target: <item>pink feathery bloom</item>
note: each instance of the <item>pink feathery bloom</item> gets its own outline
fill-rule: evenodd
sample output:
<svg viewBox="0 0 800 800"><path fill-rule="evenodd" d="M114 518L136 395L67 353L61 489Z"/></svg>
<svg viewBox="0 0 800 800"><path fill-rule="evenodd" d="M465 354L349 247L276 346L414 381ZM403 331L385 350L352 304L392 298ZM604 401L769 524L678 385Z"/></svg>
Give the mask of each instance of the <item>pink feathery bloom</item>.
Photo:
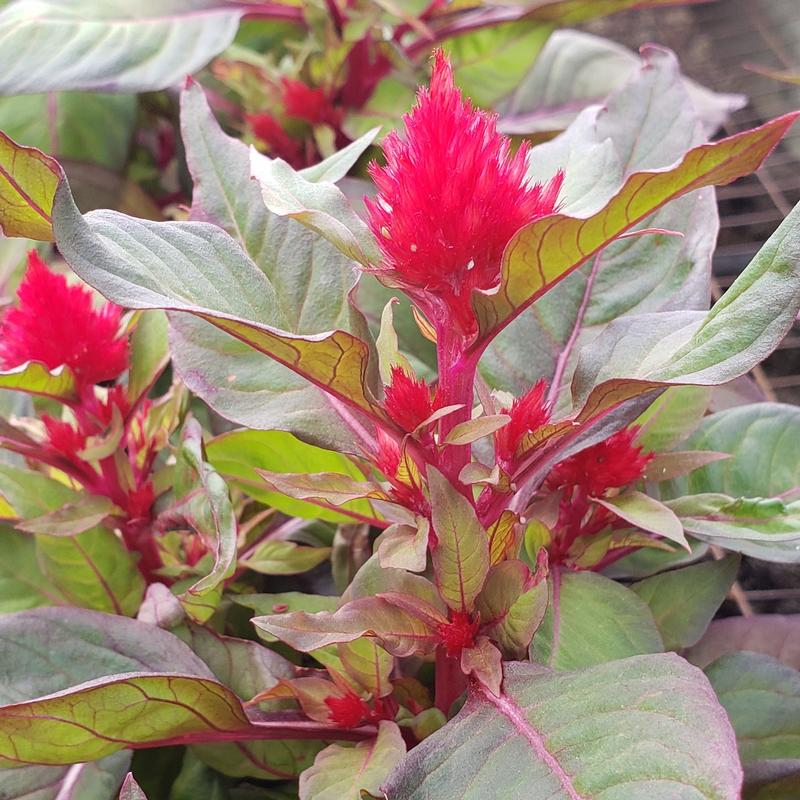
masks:
<svg viewBox="0 0 800 800"><path fill-rule="evenodd" d="M375 200L366 200L369 224L382 250L383 263L378 273L409 293L438 326L458 324L464 334L473 332L476 324L471 306L471 292L476 289L487 290L499 285L503 252L514 234L523 226L555 211L564 173L558 173L547 185L531 184L527 177L529 144L524 142L512 156L509 139L496 131L497 115L473 108L455 86L451 66L441 49L435 53L430 89L420 89L415 108L404 117L405 138L392 131L383 142L386 166L370 165L370 173L379 191Z"/></svg>
<svg viewBox="0 0 800 800"><path fill-rule="evenodd" d="M73 372L80 389L118 377L128 367L128 344L126 338L120 335L121 308L107 301L98 309L94 309L92 292L79 285L69 285L65 276L51 272L34 250L28 255L28 268L18 291L19 305L7 312L0 328L0 363L4 369L11 369L30 361L42 362L51 371L64 364Z"/></svg>
<svg viewBox="0 0 800 800"><path fill-rule="evenodd" d="M524 440L527 434L532 433L550 421L550 409L545 398L546 385L544 381L540 381L535 384L521 397L515 398L510 408L502 409L501 413L510 415L510 422L495 434L495 448L497 457L500 462L507 465L524 452Z"/></svg>
<svg viewBox="0 0 800 800"><path fill-rule="evenodd" d="M435 404L430 387L424 380L410 374L395 364L391 371L391 383L386 387L384 404L388 415L399 427L407 433L411 433L435 411Z"/></svg>
<svg viewBox="0 0 800 800"><path fill-rule="evenodd" d="M555 466L547 479L547 486L552 489L576 486L580 487L590 496L601 497L610 489L623 487L641 478L648 464L653 459L653 454L642 452L642 448L634 443L639 431L639 427L632 427L618 432L604 441L579 452Z"/></svg>

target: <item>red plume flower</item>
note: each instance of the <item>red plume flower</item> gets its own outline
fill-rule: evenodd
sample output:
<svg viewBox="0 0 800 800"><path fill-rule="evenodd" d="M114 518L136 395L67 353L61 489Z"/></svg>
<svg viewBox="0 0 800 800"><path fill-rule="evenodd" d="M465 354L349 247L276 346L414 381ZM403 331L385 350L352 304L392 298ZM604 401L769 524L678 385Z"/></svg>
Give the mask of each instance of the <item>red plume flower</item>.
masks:
<svg viewBox="0 0 800 800"><path fill-rule="evenodd" d="M51 370L65 364L73 371L80 388L117 378L128 366L128 341L120 335L121 309L112 303L105 303L98 309L94 309L91 291L79 285L70 286L64 276L51 272L34 250L28 256L28 268L18 291L19 305L6 314L0 330L0 363L4 369L11 369L29 361L42 362Z"/></svg>
<svg viewBox="0 0 800 800"><path fill-rule="evenodd" d="M329 722L344 728L351 728L356 727L369 719L372 713L368 704L353 691L346 691L341 696L331 695L323 700L329 711Z"/></svg>
<svg viewBox="0 0 800 800"><path fill-rule="evenodd" d="M472 647L475 643L475 639L479 628L479 621L472 619L470 615L464 612L452 611L449 620L438 625L437 632L440 638L441 643L445 648L449 657L458 657L463 649Z"/></svg>
<svg viewBox="0 0 800 800"><path fill-rule="evenodd" d="M499 284L502 253L514 234L524 225L555 210L563 175L559 173L548 185L530 184L526 176L528 149L526 142L511 156L509 139L496 132L496 115L474 109L455 86L451 66L442 51L436 51L430 89L420 89L416 107L404 117L406 138L392 132L384 139L385 167L372 164L369 170L379 191L375 201L366 200L370 226L382 249L385 275L410 293L439 326L455 322L467 333L475 329L470 297L473 288L488 289ZM437 305L428 295L432 293L441 299Z"/></svg>
<svg viewBox="0 0 800 800"><path fill-rule="evenodd" d="M524 443L524 437L547 423L550 418L550 410L545 398L546 385L544 381L540 381L535 384L522 396L515 399L509 409L503 409L502 413L508 414L511 418L510 422L496 433L495 440L496 453L499 461L506 464L514 461Z"/></svg>
<svg viewBox="0 0 800 800"><path fill-rule="evenodd" d="M653 458L652 454L642 452L642 448L633 444L640 428L632 427L618 432L607 439L574 455L557 465L550 474L547 480L548 487L555 489L570 486L580 486L591 496L600 497L609 489L623 487L641 478L647 465Z"/></svg>
<svg viewBox="0 0 800 800"><path fill-rule="evenodd" d="M391 382L385 391L385 408L390 418L402 429L407 433L411 433L426 419L435 411L435 405L430 388L424 380L417 378L395 364L391 372Z"/></svg>

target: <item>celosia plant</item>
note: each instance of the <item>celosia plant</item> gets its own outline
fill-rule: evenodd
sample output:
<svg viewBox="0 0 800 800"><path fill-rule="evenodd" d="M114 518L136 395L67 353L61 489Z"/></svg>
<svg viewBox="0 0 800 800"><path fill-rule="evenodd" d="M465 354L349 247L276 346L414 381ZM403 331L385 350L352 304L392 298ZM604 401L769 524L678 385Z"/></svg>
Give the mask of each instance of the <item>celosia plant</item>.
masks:
<svg viewBox="0 0 800 800"><path fill-rule="evenodd" d="M516 145L497 131L497 117L461 95L444 52L434 55L431 80L370 169L363 215L336 186L372 143L374 131L302 174L228 136L218 127L199 83L189 84L182 98L183 137L195 189L189 221L153 222L110 211L80 213L57 161L7 140L16 202L1 220L10 234L51 236L74 272L113 302L138 314L167 310L175 382L200 396L217 416L244 426L207 439L192 419L176 439L181 409L155 440L140 434L159 402L152 385L164 362L151 358L142 381L134 330L130 361L119 310L91 307L86 289L69 286L33 258L16 307L5 315L2 386L60 400L69 412L2 427L10 450L40 464L36 478L84 487L83 501L67 502L42 521L7 480L3 494L18 529L77 539L98 523L144 557L138 563L150 583L136 621L88 610L41 608L0 617L1 640L11 643L7 685L24 684L0 709L0 776L28 790L40 777L69 788L105 770L115 791L130 763L129 749L185 746L180 774L173 784L139 752L121 797L176 797L195 786L234 797L365 798L525 797L592 798L700 797L727 800L741 797L744 764L767 763L752 785L790 779L795 742L770 705L743 708L734 695L746 688L798 697L796 671L772 658L737 649L710 623L736 578L739 555L793 561L800 536L795 455L771 454L791 468L742 484L750 465L731 432L761 412L745 406L707 417L710 388L744 375L781 341L800 311L796 209L717 305L706 312L715 224L711 189L757 169L795 120L794 114L707 144L672 55L651 47L639 75L546 145ZM68 674L25 680L24 647L48 655L66 662L89 642L100 652ZM126 527L143 518L160 560L153 564ZM329 110L304 90L302 114L330 124ZM260 583L257 574L301 573L319 567L294 584ZM773 408L775 421L796 432L799 417ZM30 203L30 181L44 183L46 202ZM46 300L56 295L75 310L68 320ZM47 325L59 326L64 342L41 340ZM64 331L80 314L85 321L76 337ZM194 553L192 535L215 555ZM633 122L630 107L654 109Z"/></svg>

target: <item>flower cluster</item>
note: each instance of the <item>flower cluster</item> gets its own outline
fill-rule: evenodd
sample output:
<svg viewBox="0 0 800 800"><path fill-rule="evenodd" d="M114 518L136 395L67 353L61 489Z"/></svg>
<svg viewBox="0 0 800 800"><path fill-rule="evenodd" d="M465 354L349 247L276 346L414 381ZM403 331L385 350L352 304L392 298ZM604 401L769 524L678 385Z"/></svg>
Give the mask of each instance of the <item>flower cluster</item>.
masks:
<svg viewBox="0 0 800 800"><path fill-rule="evenodd" d="M42 437L35 451L26 450L24 454L62 471L92 494L109 498L120 512L119 525L128 548L141 553L140 569L148 578L162 563L150 530L156 494L151 475L162 441L148 431L147 420L152 405L145 397L130 398L124 385L116 383L129 366L129 342L122 330L122 309L108 301L95 309L91 291L78 284L70 285L65 277L50 270L35 252L30 252L27 270L18 290L19 304L7 312L0 328L0 366L9 371L34 361L42 364L52 371L67 369L74 382L74 393L63 399L64 409L60 418L45 413L41 415Z"/></svg>
<svg viewBox="0 0 800 800"><path fill-rule="evenodd" d="M463 333L470 334L476 327L470 298L474 289L489 290L499 283L502 254L515 232L530 222L555 211L563 177L560 172L548 185L531 184L527 177L528 144L524 142L512 156L509 140L496 131L496 115L474 109L455 87L452 70L442 51L436 52L430 89L420 89L416 107L405 118L406 137L392 131L383 142L386 166L371 165L370 173L379 191L375 200L366 200L371 228L379 242L384 259L378 274L407 291L437 326L457 324Z"/></svg>

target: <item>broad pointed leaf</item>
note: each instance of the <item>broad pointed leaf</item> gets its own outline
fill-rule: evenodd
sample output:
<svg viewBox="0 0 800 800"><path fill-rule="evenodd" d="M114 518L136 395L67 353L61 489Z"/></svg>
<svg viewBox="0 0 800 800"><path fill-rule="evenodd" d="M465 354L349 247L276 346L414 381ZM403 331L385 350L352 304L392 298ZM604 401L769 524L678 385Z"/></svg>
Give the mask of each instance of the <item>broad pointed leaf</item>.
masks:
<svg viewBox="0 0 800 800"><path fill-rule="evenodd" d="M640 654L662 652L663 642L649 607L632 592L621 585L595 573L562 571L555 568L549 581L551 589L550 603L541 626L535 634L531 648L531 659L560 671L581 668Z"/></svg>
<svg viewBox="0 0 800 800"><path fill-rule="evenodd" d="M694 797L710 800L738 800L742 778L733 732L704 675L673 654L631 658L565 674L556 674L535 665L519 663L506 664L503 694L498 698L487 692L473 692L461 712L450 723L412 750L381 788L393 800L414 800L450 796L473 800L494 796L501 786L506 800L541 797L557 800L599 800L603 798Z"/></svg>
<svg viewBox="0 0 800 800"><path fill-rule="evenodd" d="M496 292L475 294L474 304L483 337L491 336L527 308L540 296L615 238L671 200L703 187L727 183L755 170L778 143L796 118L797 114L788 114L760 127L711 144L701 145L689 151L682 160L669 169L637 172L628 177L620 191L599 211L581 218L555 214L525 226L509 243L504 258L501 284Z"/></svg>
<svg viewBox="0 0 800 800"><path fill-rule="evenodd" d="M168 3L149 0L140 3L110 2L99 6L89 0L77 0L66 5L55 0L16 0L0 12L0 39L3 43L0 64L0 94L10 94L77 89L110 89L136 92L162 89L180 81L188 74L201 68L232 42L243 10L216 0L172 0ZM30 48L31 37L36 37L37 47Z"/></svg>
<svg viewBox="0 0 800 800"><path fill-rule="evenodd" d="M706 673L736 732L740 755L744 764L770 759L800 759L800 672L785 665L766 655L745 652L725 655L708 667Z"/></svg>
<svg viewBox="0 0 800 800"><path fill-rule="evenodd" d="M75 400L76 394L74 375L66 366L59 367L52 371L48 370L45 365L38 362L28 362L23 365L14 369L0 372L0 388L22 391L27 393L46 397L61 401Z"/></svg>
<svg viewBox="0 0 800 800"><path fill-rule="evenodd" d="M440 594L450 608L469 612L484 583L490 566L487 533L482 527L470 502L456 491L446 478L437 469L428 466L428 476L431 506L431 520L435 542L432 552L433 568Z"/></svg>
<svg viewBox="0 0 800 800"><path fill-rule="evenodd" d="M623 520L640 529L656 534L681 545L689 552L690 548L684 534L682 524L678 518L669 508L653 498L641 492L629 490L610 499L597 498L596 502Z"/></svg>
<svg viewBox="0 0 800 800"><path fill-rule="evenodd" d="M268 540L257 546L253 552L239 561L239 565L260 573L270 575L291 575L307 572L330 558L332 548L302 546L290 541Z"/></svg>
<svg viewBox="0 0 800 800"><path fill-rule="evenodd" d="M343 454L310 445L283 431L238 430L223 434L207 442L207 456L211 464L227 478L229 482L244 488L249 496L288 515L337 522L346 522L353 519L344 513L294 499L281 492L269 491L256 470L300 473L339 473L358 481L364 479L363 473ZM368 502L356 500L343 507L371 517L372 510Z"/></svg>
<svg viewBox="0 0 800 800"><path fill-rule="evenodd" d="M439 640L434 629L425 618L436 615L442 623L445 619L438 610L408 595L408 603L404 609L379 597L366 597L349 602L333 613L323 611L313 614L297 612L254 618L252 621L256 628L277 637L295 649L307 652L332 644L350 642L363 636L373 636L391 653L400 657L418 653L431 652ZM411 613L408 608L417 605L420 613Z"/></svg>
<svg viewBox="0 0 800 800"><path fill-rule="evenodd" d="M318 754L313 766L308 769L300 776L299 793L300 800L361 800L363 791L378 792L381 785L395 766L400 762L406 752L406 746L399 729L394 722L382 721L379 725L377 739L350 746L333 744Z"/></svg>
<svg viewBox="0 0 800 800"><path fill-rule="evenodd" d="M281 329L288 323L275 288L233 239L216 226L205 223L153 223L109 211L91 213L83 217L77 210L66 183L61 183L54 206L55 230L60 250L78 274L112 300L132 308L157 308L188 313L208 322L287 367L310 382L372 416L385 417L366 387L369 355L368 343L346 331L338 330L306 335ZM192 256L202 251L202 259Z"/></svg>
<svg viewBox="0 0 800 800"><path fill-rule="evenodd" d="M713 560L656 575L632 585L631 589L649 605L667 650L677 650L695 645L702 636L724 600L737 575L740 559L734 555L721 560Z"/></svg>
<svg viewBox="0 0 800 800"><path fill-rule="evenodd" d="M191 219L220 225L235 240L275 288L288 329L304 334L342 328L359 334L364 324L347 299L356 279L351 262L320 237L293 220L272 214L263 204L259 187L250 177L249 152L245 144L224 134L217 123L199 86L193 85L182 95L182 133L194 186ZM173 316L171 321L173 350L176 363L188 386L224 416L248 427L275 427L296 432L305 439L348 447L352 437L319 391L284 366L270 360L204 322L188 316Z"/></svg>

